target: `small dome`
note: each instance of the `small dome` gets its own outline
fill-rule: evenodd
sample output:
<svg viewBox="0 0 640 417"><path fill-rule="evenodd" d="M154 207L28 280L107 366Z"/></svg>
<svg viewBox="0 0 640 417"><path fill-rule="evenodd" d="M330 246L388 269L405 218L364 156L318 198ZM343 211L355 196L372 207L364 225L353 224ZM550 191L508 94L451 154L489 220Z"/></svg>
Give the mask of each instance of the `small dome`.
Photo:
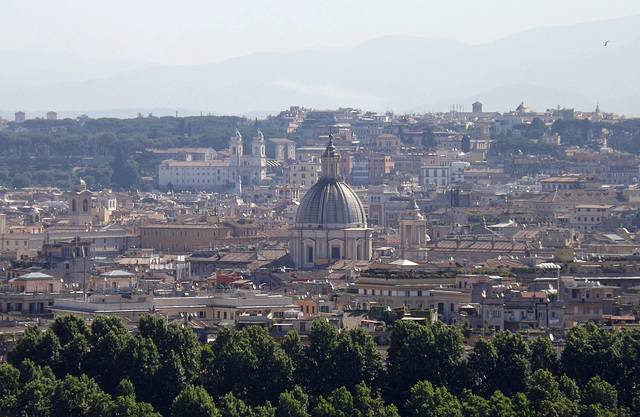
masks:
<svg viewBox="0 0 640 417"><path fill-rule="evenodd" d="M80 177L74 186L74 190L77 192L83 191L87 189L87 186L85 181L81 178Z"/></svg>

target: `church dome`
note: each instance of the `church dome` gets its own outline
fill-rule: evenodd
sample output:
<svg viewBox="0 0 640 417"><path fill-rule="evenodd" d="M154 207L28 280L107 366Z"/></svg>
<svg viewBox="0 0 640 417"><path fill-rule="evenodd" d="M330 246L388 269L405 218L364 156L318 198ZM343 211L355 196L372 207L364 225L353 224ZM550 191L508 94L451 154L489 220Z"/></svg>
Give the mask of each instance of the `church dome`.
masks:
<svg viewBox="0 0 640 417"><path fill-rule="evenodd" d="M302 227L316 227L319 225L351 225L354 227L364 227L366 220L364 208L359 198L347 184L340 180L333 180L323 178L313 185L303 198L297 211L296 218L296 222Z"/></svg>
<svg viewBox="0 0 640 417"><path fill-rule="evenodd" d="M296 226L300 228L320 228L320 226L330 228L361 227L366 227L366 217L363 204L353 190L344 182L339 174L339 167L340 157L339 153L333 144L332 137L330 137L330 142L322 157L322 176L310 189L304 196L296 213Z"/></svg>
<svg viewBox="0 0 640 417"><path fill-rule="evenodd" d="M79 178L76 182L74 186L74 190L77 192L79 192L83 191L87 189L87 185L85 181L81 178Z"/></svg>

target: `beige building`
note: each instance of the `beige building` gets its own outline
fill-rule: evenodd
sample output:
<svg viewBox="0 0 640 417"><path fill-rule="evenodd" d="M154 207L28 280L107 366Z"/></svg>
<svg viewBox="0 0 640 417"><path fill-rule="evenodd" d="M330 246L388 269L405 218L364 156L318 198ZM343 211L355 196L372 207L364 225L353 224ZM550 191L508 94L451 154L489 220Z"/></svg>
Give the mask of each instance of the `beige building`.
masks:
<svg viewBox="0 0 640 417"><path fill-rule="evenodd" d="M573 229L584 232L599 230L603 222L609 216L610 210L615 206L609 205L581 204L583 205L577 205L572 211L570 219L570 224Z"/></svg>
<svg viewBox="0 0 640 417"><path fill-rule="evenodd" d="M283 182L289 186L299 187L309 189L319 180L321 173L321 165L320 160L312 156L298 160L287 167L283 173Z"/></svg>
<svg viewBox="0 0 640 417"><path fill-rule="evenodd" d="M58 293L62 288L62 280L54 277L50 275L38 272L32 272L9 280L9 291L16 292L36 293L40 292L47 293Z"/></svg>

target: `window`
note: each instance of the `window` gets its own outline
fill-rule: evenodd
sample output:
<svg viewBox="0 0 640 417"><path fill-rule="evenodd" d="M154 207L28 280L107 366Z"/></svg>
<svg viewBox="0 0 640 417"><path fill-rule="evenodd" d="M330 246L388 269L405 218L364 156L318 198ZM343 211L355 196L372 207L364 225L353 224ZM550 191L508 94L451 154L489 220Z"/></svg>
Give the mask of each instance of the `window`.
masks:
<svg viewBox="0 0 640 417"><path fill-rule="evenodd" d="M313 248L312 246L308 246L307 249L307 262L310 263L314 261Z"/></svg>

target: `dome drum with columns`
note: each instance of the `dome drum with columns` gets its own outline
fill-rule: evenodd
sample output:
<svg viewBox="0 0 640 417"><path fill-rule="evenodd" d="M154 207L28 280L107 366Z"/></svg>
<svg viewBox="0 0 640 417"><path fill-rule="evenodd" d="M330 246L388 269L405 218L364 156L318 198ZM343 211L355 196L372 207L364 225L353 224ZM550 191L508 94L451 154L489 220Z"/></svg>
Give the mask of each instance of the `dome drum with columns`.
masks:
<svg viewBox="0 0 640 417"><path fill-rule="evenodd" d="M322 170L320 179L304 196L297 211L295 225L292 231L292 255L297 268L311 268L319 264L341 259L360 260L370 260L372 252L372 229L367 227L366 216L362 202L354 192L343 180L339 173L340 155L333 143L332 135L330 135L330 141L322 157Z"/></svg>

